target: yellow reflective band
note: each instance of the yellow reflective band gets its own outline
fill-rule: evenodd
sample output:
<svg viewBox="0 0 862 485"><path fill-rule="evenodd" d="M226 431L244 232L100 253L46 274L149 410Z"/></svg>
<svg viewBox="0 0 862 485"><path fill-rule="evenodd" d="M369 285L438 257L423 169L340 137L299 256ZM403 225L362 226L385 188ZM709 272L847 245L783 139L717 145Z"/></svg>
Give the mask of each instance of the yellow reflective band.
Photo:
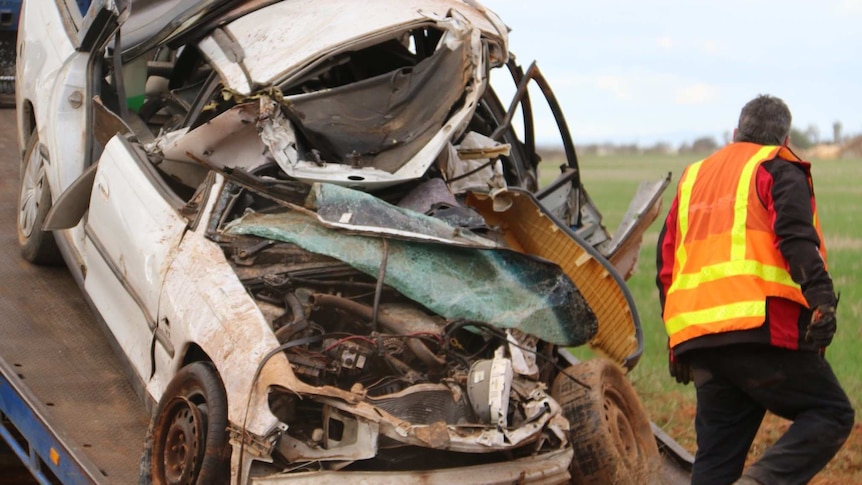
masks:
<svg viewBox="0 0 862 485"><path fill-rule="evenodd" d="M799 285L794 282L788 271L783 268L764 264L755 260L746 260L744 261L731 261L703 267L698 273L690 274L679 274L668 292L679 290L687 290L695 288L702 284L719 280L723 278L734 276L754 276L768 282L775 283L799 289Z"/></svg>
<svg viewBox="0 0 862 485"><path fill-rule="evenodd" d="M759 149L745 164L739 179L734 206L734 219L731 230L730 261L744 260L746 249L746 226L749 198L749 191L754 172L759 163L773 151L775 147L765 146Z"/></svg>
<svg viewBox="0 0 862 485"><path fill-rule="evenodd" d="M675 267L680 268L684 267L687 260L687 256L685 248L685 237L689 228L689 211L692 189L700 168L704 160L700 160L687 168L683 175L683 179L680 185L680 191L677 210L679 230L677 236L677 250L675 256L676 263ZM674 283L671 288L675 285Z"/></svg>
<svg viewBox="0 0 862 485"><path fill-rule="evenodd" d="M755 317L765 316L765 302L762 299L758 300L734 303L692 312L684 313L672 318L665 323L668 334L672 335L686 328L697 325L709 324L716 322L738 318Z"/></svg>

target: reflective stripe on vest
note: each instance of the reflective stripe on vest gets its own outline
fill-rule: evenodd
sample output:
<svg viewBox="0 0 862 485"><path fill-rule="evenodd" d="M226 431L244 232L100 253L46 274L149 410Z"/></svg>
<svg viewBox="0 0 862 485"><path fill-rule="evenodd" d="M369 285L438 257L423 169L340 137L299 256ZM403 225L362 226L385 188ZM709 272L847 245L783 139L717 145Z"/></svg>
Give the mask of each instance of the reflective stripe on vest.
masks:
<svg viewBox="0 0 862 485"><path fill-rule="evenodd" d="M757 167L763 162L774 159L778 154L793 162L802 162L784 147L762 146L740 168L738 164L729 168L734 174L739 173L734 193L723 195L732 198L732 224L717 233L708 233L708 242L698 241L700 251L705 250L716 251L721 257L713 264L702 264L703 258L690 264L688 252L693 241L688 241L693 192L705 163L720 163L709 159L692 164L684 172L678 188L678 209L675 257L671 286L668 290L665 307L665 325L673 346L691 338L706 334L755 328L764 322L766 314L765 296L780 296L805 304L800 287L794 282L785 266L775 266L784 262L777 249L768 248L760 252L762 260L748 254L749 222L750 211L760 209L748 206L752 199L757 200L753 185ZM731 149L749 153L753 146L747 145ZM730 181L725 179L720 181L725 188ZM697 205L713 201L697 200ZM819 231L815 213L815 225ZM710 166L714 174L716 167Z"/></svg>

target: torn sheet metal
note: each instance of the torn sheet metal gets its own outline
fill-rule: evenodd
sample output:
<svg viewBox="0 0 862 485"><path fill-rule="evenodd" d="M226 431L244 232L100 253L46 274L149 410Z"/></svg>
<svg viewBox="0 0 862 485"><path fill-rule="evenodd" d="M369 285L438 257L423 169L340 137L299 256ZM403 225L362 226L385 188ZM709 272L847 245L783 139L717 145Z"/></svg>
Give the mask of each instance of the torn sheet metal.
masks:
<svg viewBox="0 0 862 485"><path fill-rule="evenodd" d="M287 96L278 102L286 113L274 112L272 118L260 116L258 127L263 142L282 169L289 175L307 183L326 182L372 190L421 177L451 142L461 136L469 123L487 83L488 62L496 64L499 60L496 24L491 16L479 15L482 20L475 24L476 12L465 3L446 11L422 10L423 2L414 2L419 9L405 10L402 5L374 1L361 4L345 3L343 9L362 8L364 18L379 18L367 11L378 8L385 10L380 16L404 15L404 23L373 34L370 26L363 25L364 36L331 44L316 57L289 60L297 53L310 51L297 48L298 40L314 44L338 30L329 25L300 39L280 41L281 36L294 36L324 18L317 4L295 15L284 15L305 3L300 1L274 4L238 19L224 29L234 40L229 44L245 52L243 57L230 56L213 36L199 42L199 48L223 77L229 90L248 97L257 86L275 86L286 89L330 58L372 45L401 39L413 29L435 29L443 33L434 52L414 65L406 65L383 74L340 86ZM291 29L283 29L282 21L272 26L271 13L294 19ZM281 69L290 64L296 74L287 79L271 69ZM299 19L307 16L314 11L306 26ZM342 13L336 18L353 18ZM257 51L265 45L267 53Z"/></svg>
<svg viewBox="0 0 862 485"><path fill-rule="evenodd" d="M498 142L490 138L475 132L468 132L459 146L450 146L447 155L441 158L442 169L445 174L451 191L456 194L461 194L471 191L488 192L506 188L507 186L499 156L508 156L510 152L510 145Z"/></svg>
<svg viewBox="0 0 862 485"><path fill-rule="evenodd" d="M633 299L624 281L614 268L598 251L553 218L530 192L512 188L507 194L513 205L504 213L495 212L491 198L477 194L471 194L467 202L481 213L490 224L505 226L505 236L509 246L517 250L557 262L578 286L586 300L595 312L599 322L599 332L589 344L596 350L630 369L635 365L642 352L641 324Z"/></svg>
<svg viewBox="0 0 862 485"><path fill-rule="evenodd" d="M637 265L644 234L651 224L658 216L661 210L662 200L661 195L672 179L669 172L666 178L653 182L643 181L639 186L620 225L614 233L608 248L600 247L598 249L609 256L610 261L625 279L629 278L633 273Z"/></svg>
<svg viewBox="0 0 862 485"><path fill-rule="evenodd" d="M265 156L266 147L258 134L257 125L260 110L258 100L237 105L217 116L208 122L181 136L172 134L158 138L152 151L160 151L166 160L187 163L200 166L194 157L205 161L212 166L220 168L226 167L241 168L248 171L267 162L269 158Z"/></svg>
<svg viewBox="0 0 862 485"><path fill-rule="evenodd" d="M438 205L443 204L450 206L455 206L459 205L457 200L449 190L445 182L442 179L434 177L418 185L404 196L398 203L399 207L406 208L420 213L427 214L434 207Z"/></svg>
<svg viewBox="0 0 862 485"><path fill-rule="evenodd" d="M341 228L364 233L375 233L405 239L431 241L454 245L481 248L495 248L496 243L464 229L454 227L439 219L389 204L378 198L363 192L330 184L314 184L307 204L316 211L319 219L330 227Z"/></svg>
<svg viewBox="0 0 862 485"><path fill-rule="evenodd" d="M539 374L539 369L536 360L538 339L533 335L529 335L514 329L509 329L507 332L508 348L514 371L521 375L537 377Z"/></svg>
<svg viewBox="0 0 862 485"><path fill-rule="evenodd" d="M572 282L558 265L506 250L484 250L393 240L388 243L385 283L426 308L448 319L461 318L490 323L502 328L515 328L555 344L571 346L584 344L597 332L597 323L594 315ZM288 211L275 214L250 213L231 223L225 231L230 234L246 234L293 243L310 251L337 258L367 274L377 276L384 257L382 241L378 238L349 234L323 227L309 215Z"/></svg>
<svg viewBox="0 0 862 485"><path fill-rule="evenodd" d="M417 154L439 130L440 120L444 120L465 92L473 70L470 52L469 33L448 31L433 55L410 67L404 67L388 73L343 86L316 92L286 97L288 114L295 125L321 154L325 162L357 167L373 167L379 170L394 173Z"/></svg>
<svg viewBox="0 0 862 485"><path fill-rule="evenodd" d="M388 34L395 38L402 31L445 22L449 13L455 11L486 38L491 52L489 59L496 68L507 61L507 30L496 14L480 6L472 6L459 0L403 0L395 3L390 0L329 0L323 3L316 0L293 0L288 2L280 2L244 16L230 23L224 30L244 49L245 57L242 63L251 78L259 85L273 85L290 73L297 73L314 61L331 55L338 50L357 46ZM230 85L245 83L244 75L238 72L226 79ZM396 31L392 26L401 26ZM284 19L291 19L286 25Z"/></svg>

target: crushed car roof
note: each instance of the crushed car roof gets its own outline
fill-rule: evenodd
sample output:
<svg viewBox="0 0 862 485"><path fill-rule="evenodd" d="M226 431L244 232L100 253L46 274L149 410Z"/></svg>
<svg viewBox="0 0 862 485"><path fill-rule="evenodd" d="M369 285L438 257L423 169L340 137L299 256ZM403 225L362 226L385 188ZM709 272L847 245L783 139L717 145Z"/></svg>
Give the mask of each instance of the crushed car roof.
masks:
<svg viewBox="0 0 862 485"><path fill-rule="evenodd" d="M313 56L332 47L351 42L370 34L384 32L392 27L446 17L454 9L481 30L483 36L496 39L501 45L503 56L506 52L507 29L497 15L470 0L368 0L361 2L352 0L128 0L129 14L122 27L124 52L142 53L170 39L174 39L204 24L211 29L248 14L249 19L238 22L238 26L252 26L247 32L239 34L248 36L247 40L235 39L243 46L259 43L267 45L263 52L255 52L258 61L264 62L266 55ZM286 63L282 58L278 65L292 65L302 60L298 58ZM266 14L253 15L252 12L270 6ZM291 46L277 50L276 46Z"/></svg>

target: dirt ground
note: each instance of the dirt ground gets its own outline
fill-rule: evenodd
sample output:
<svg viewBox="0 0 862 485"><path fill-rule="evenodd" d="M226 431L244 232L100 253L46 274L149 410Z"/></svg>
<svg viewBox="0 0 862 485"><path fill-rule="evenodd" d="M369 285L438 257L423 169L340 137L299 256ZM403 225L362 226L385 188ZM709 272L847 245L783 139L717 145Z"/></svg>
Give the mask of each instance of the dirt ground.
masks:
<svg viewBox="0 0 862 485"><path fill-rule="evenodd" d="M655 422L689 451L693 453L697 450L693 425L695 414L695 403L686 396L679 395L666 395L659 399L644 399L644 403L651 418ZM810 482L811 485L840 485L862 483L862 424L858 415L857 422L848 440L836 456L823 471ZM747 463L752 463L789 428L790 422L768 413L748 454ZM669 408L666 404L669 402L679 404Z"/></svg>

